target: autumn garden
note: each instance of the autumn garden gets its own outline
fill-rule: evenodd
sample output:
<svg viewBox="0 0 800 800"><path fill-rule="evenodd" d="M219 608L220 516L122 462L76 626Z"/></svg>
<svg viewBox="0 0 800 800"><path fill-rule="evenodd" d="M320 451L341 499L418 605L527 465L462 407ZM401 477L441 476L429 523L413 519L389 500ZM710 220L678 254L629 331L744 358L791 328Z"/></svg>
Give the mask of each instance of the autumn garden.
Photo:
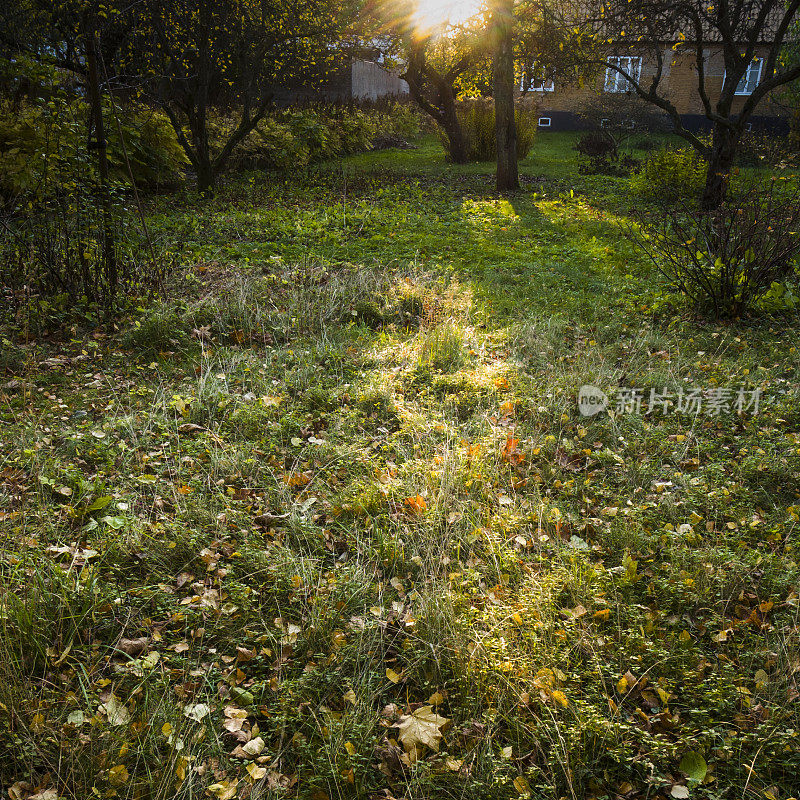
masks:
<svg viewBox="0 0 800 800"><path fill-rule="evenodd" d="M208 0L23 0L0 12L0 791L3 800L278 800L563 800L788 800L800 794L800 110L797 2L746 0L736 6L638 0L581 3L498 0L489 3ZM574 131L540 126L542 94L524 90L529 71L585 88L619 68L609 49L662 42L678 28L688 52L717 30L733 85L708 101L706 126L687 128L659 84L626 72L624 93L597 92L577 109ZM341 77L355 60L377 63L406 82L408 93L371 99L341 96ZM752 95L735 106L767 18L780 20ZM778 96L783 128L761 128L752 122Z"/></svg>

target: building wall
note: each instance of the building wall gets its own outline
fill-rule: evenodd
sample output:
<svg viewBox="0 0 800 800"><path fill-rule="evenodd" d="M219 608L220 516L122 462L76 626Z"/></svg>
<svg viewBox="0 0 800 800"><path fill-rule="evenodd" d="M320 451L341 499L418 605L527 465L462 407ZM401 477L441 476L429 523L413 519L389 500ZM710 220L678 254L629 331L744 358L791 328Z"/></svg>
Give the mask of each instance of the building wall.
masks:
<svg viewBox="0 0 800 800"><path fill-rule="evenodd" d="M709 126L698 89L695 56L689 53L675 53L671 46L665 46L662 54L664 65L661 83L665 96L676 106L684 124L690 128L701 128ZM540 116L551 118L553 129L580 129L582 125L578 112L589 101L604 93L605 75L604 70L592 84L581 87L574 85L559 85L558 80L554 80L554 91L530 91L525 95L541 106ZM723 85L725 71L722 50L709 48L706 52L705 71L705 86L712 103L716 102ZM758 115L753 117L753 124L780 129L787 128L786 111L767 98L758 105ZM656 65L651 56L642 55L641 81L645 84L655 74ZM746 100L746 96L735 97L733 112L737 114ZM757 52L757 56L765 54Z"/></svg>
<svg viewBox="0 0 800 800"><path fill-rule="evenodd" d="M383 97L404 95L409 92L408 84L396 75L375 62L363 61L354 61L351 66L351 97L357 99L376 100Z"/></svg>

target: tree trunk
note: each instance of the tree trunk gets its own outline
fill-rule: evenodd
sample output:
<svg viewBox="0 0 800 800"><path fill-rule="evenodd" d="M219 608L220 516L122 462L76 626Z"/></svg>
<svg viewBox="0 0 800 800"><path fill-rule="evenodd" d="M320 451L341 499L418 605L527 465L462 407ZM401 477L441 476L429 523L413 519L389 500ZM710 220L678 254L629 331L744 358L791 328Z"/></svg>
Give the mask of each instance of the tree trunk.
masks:
<svg viewBox="0 0 800 800"><path fill-rule="evenodd" d="M91 29L86 31L87 83L91 120L89 146L96 150L99 181L99 198L103 222L103 269L107 286L109 306L113 306L118 280L118 274L109 188L109 174L107 152L107 141L105 135L97 60L98 45L96 29L92 23ZM95 139L91 140L92 131Z"/></svg>
<svg viewBox="0 0 800 800"><path fill-rule="evenodd" d="M198 165L196 170L198 190L203 196L209 197L213 196L216 186L216 175L210 160L207 156L209 154L198 154Z"/></svg>
<svg viewBox="0 0 800 800"><path fill-rule="evenodd" d="M442 126L448 139L450 162L457 164L465 164L468 160L468 148L466 139L456 113L455 100L451 91L440 98L444 112Z"/></svg>
<svg viewBox="0 0 800 800"><path fill-rule="evenodd" d="M519 188L516 127L514 104L513 4L513 0L495 0L493 11L494 45L493 72L493 88L495 111L495 129L497 156L496 186L498 191L511 190Z"/></svg>
<svg viewBox="0 0 800 800"><path fill-rule="evenodd" d="M731 172L739 140L739 134L723 126L715 125L713 132L712 148L708 160L708 172L701 200L701 208L705 211L712 211L718 208L725 199Z"/></svg>

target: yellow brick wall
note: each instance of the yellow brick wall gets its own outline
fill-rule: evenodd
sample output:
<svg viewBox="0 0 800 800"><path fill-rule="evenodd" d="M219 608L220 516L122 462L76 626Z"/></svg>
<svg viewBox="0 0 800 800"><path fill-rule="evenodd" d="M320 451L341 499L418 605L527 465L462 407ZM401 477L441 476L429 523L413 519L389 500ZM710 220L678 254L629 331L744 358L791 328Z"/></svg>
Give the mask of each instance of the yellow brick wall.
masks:
<svg viewBox="0 0 800 800"><path fill-rule="evenodd" d="M694 54L674 52L671 47L665 46L663 53L664 65L661 81L661 90L682 115L704 115L705 111L697 87L696 60ZM605 74L604 70L592 84L581 87L574 85L560 85L556 76L554 92L528 92L525 96L540 104L545 111L577 111L592 97L603 93ZM713 105L719 96L724 78L724 63L721 50L709 48L706 52L705 77L706 90ZM757 115L782 115L786 112L766 98L757 106ZM643 55L641 78L644 85L654 75L656 66L651 56ZM746 99L743 95L735 99L733 109L734 113L740 110Z"/></svg>

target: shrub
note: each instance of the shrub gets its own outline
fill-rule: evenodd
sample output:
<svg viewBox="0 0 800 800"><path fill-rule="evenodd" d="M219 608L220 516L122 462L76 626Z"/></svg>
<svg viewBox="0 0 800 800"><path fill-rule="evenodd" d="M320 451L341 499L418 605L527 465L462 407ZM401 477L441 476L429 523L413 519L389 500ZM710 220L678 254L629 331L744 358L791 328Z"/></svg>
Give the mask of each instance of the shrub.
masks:
<svg viewBox="0 0 800 800"><path fill-rule="evenodd" d="M663 132L669 129L667 118L663 112L655 111L653 106L634 94L624 93L605 93L593 97L580 108L577 113L589 130L596 132L601 131L613 141L618 151L629 140L642 134L649 134Z"/></svg>
<svg viewBox="0 0 800 800"><path fill-rule="evenodd" d="M665 148L652 152L644 162L639 172L631 178L631 188L635 194L646 199L667 204L699 196L705 183L707 171L707 164L699 153L691 148Z"/></svg>
<svg viewBox="0 0 800 800"><path fill-rule="evenodd" d="M103 109L108 134L108 152L112 177L126 184L130 183L131 172L138 188L148 190L177 185L183 178L183 172L189 162L166 115L161 111L139 104L127 104L114 109ZM124 149L119 134L121 127L124 143Z"/></svg>
<svg viewBox="0 0 800 800"><path fill-rule="evenodd" d="M781 290L795 275L800 248L800 191L774 179L768 185L751 187L737 198L729 198L717 211L705 212L684 207L663 209L653 218L639 217L642 234L634 236L634 240L667 279L671 288L676 289L686 297L698 311L717 317L741 315L751 309L765 296L780 300Z"/></svg>
<svg viewBox="0 0 800 800"><path fill-rule="evenodd" d="M458 105L457 114L468 148L468 161L492 161L496 159L495 118L494 101L486 99L464 101ZM535 138L538 116L536 109L526 106L516 106L515 115L517 134L517 154L519 159L524 159L532 148Z"/></svg>
<svg viewBox="0 0 800 800"><path fill-rule="evenodd" d="M16 105L7 100L0 100L0 194L7 202L38 202L75 189L75 183L85 182L94 176L96 168L94 161L86 151L88 107L83 99L58 91L46 101L22 101ZM124 184L130 183L130 172L139 188L148 189L177 182L187 161L168 119L161 113L141 105L129 105L112 110L108 105L104 109L104 119L107 131L110 172L113 179Z"/></svg>
<svg viewBox="0 0 800 800"><path fill-rule="evenodd" d="M406 137L416 136L420 130L420 117L411 109L400 102L373 108L360 108L354 105L334 105L310 108L292 108L276 110L260 121L256 128L238 145L228 165L230 170L262 168L284 171L303 169L316 162L387 146L402 146L406 144ZM232 131L235 121L232 117L220 114L211 114L209 120L209 132L213 148L220 148Z"/></svg>
<svg viewBox="0 0 800 800"><path fill-rule="evenodd" d="M796 147L789 137L773 134L766 131L761 130L746 132L741 138L737 152L737 163L742 166L760 166L771 167L788 166L795 156L797 151Z"/></svg>
<svg viewBox="0 0 800 800"><path fill-rule="evenodd" d="M616 164L619 158L618 148L616 142L602 131L592 131L582 136L576 144L575 148L581 156L581 160L579 164L579 171L584 174L614 174L617 170Z"/></svg>

